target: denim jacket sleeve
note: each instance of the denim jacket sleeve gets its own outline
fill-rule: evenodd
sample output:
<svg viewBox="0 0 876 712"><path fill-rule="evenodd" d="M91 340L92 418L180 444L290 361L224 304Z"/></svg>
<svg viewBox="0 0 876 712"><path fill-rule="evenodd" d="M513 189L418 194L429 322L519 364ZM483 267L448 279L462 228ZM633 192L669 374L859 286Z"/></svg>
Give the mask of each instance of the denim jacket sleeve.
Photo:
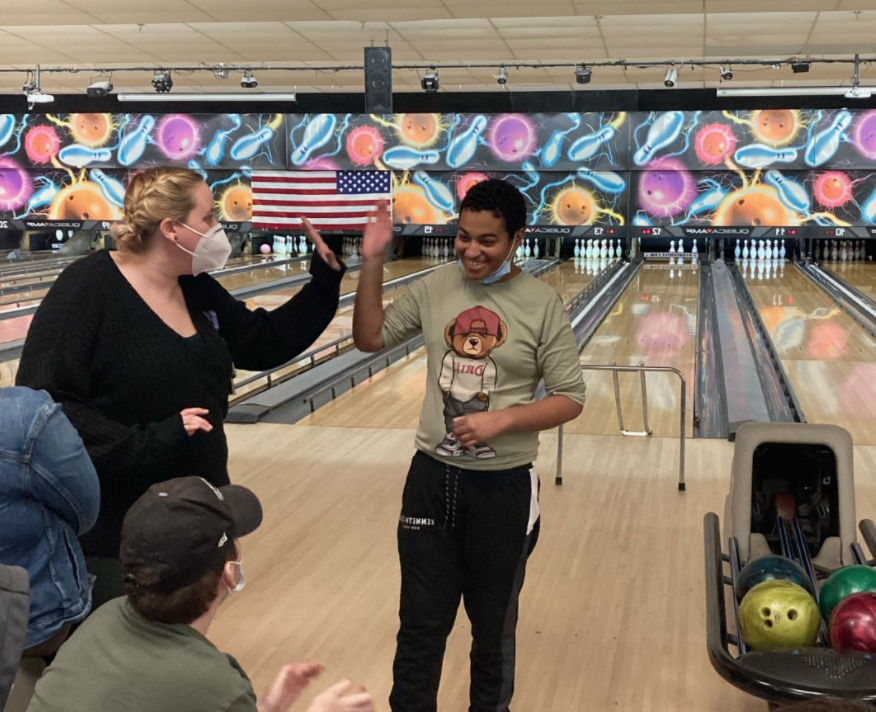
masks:
<svg viewBox="0 0 876 712"><path fill-rule="evenodd" d="M59 406L43 391L30 391L34 417L27 443L32 474L29 483L29 494L70 525L81 536L94 526L98 515L100 500L100 487L97 473L80 437Z"/></svg>

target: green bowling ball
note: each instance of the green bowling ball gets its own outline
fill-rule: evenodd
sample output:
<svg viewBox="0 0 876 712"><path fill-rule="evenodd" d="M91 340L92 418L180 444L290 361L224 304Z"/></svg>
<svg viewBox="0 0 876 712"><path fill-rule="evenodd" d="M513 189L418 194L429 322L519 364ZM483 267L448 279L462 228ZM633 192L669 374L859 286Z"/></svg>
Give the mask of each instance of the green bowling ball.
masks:
<svg viewBox="0 0 876 712"><path fill-rule="evenodd" d="M858 593L876 591L876 570L868 566L862 565L853 565L838 569L822 584L820 595L820 609L825 621L829 621L832 612L836 605L849 596Z"/></svg>
<svg viewBox="0 0 876 712"><path fill-rule="evenodd" d="M821 619L816 601L804 588L785 580L769 580L755 586L744 596L739 608L739 619L740 631L744 640L752 650L757 651L814 647L820 630Z"/></svg>

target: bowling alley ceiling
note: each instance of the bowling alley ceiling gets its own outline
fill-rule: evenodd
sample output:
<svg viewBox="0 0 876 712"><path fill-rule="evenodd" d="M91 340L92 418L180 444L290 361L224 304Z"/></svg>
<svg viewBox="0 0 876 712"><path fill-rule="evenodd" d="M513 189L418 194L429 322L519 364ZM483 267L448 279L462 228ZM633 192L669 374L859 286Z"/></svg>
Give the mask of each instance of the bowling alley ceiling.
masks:
<svg viewBox="0 0 876 712"><path fill-rule="evenodd" d="M339 92L363 91L362 69L334 71L336 65L362 65L364 46L390 44L395 64L438 65L442 91L502 91L613 88L663 88L665 67L594 67L591 84L577 85L572 67L534 68L516 64L626 60L632 63L691 60L714 62L714 66L680 66L678 87L848 85L853 71L849 64L812 64L809 73L793 74L789 66L733 66L733 82L720 82L719 65L726 59L849 58L858 51L864 60L875 59L876 0L519 0L0 0L0 69L75 68L78 72L42 73L43 92L80 93L97 77L91 67L139 67L150 71L115 71L111 77L116 92L152 92L152 68L187 66L191 69L173 73L174 92L241 92L239 69L250 67L259 83L258 91ZM395 92L420 91L421 69L398 69L392 74ZM0 71L0 92L20 93L26 75ZM876 84L876 68L866 62L861 69L862 84ZM500 62L507 65L509 82L503 87L496 82ZM224 80L213 69L220 61L232 67ZM307 67L304 71L266 71L266 66ZM464 66L494 63L495 68Z"/></svg>

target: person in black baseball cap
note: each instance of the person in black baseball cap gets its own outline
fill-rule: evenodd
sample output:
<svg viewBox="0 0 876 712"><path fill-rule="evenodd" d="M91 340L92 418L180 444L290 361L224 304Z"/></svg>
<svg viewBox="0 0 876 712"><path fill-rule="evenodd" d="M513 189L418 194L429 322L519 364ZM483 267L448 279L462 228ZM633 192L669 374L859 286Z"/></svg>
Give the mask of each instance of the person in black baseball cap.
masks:
<svg viewBox="0 0 876 712"><path fill-rule="evenodd" d="M243 486L229 485L217 488L200 477L186 477L155 484L131 506L123 523L120 554L128 596L112 600L97 610L69 640L38 684L28 712L108 712L120 709L132 712L285 712L323 668L321 663L296 663L283 666L268 693L258 699L244 670L232 656L220 652L205 636L225 599L242 589L245 581L239 539L255 531L262 522L262 507L255 494ZM307 712L373 712L373 700L368 693L343 680L316 697Z"/></svg>

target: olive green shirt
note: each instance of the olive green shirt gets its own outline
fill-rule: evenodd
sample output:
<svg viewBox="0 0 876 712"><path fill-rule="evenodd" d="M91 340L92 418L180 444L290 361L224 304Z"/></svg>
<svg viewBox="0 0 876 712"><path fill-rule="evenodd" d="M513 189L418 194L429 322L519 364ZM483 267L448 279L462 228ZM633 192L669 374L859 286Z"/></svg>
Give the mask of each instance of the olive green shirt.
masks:
<svg viewBox="0 0 876 712"><path fill-rule="evenodd" d="M188 625L169 625L148 621L135 612L123 597L109 602L92 614L61 648L57 656L38 683L27 712L256 712L256 697L249 679L234 658L220 651L205 637Z"/></svg>
<svg viewBox="0 0 876 712"><path fill-rule="evenodd" d="M501 470L533 463L538 456L538 432L505 432L485 444L477 453L452 447L449 455L446 443L454 417L470 413L498 410L532 403L542 379L548 395L563 395L582 405L585 400L585 385L569 316L556 290L524 271L504 282L487 285L468 279L456 263L437 270L410 285L409 291L386 308L381 335L385 346L391 349L422 330L428 355L426 392L416 437L417 448L432 457L467 470Z"/></svg>

